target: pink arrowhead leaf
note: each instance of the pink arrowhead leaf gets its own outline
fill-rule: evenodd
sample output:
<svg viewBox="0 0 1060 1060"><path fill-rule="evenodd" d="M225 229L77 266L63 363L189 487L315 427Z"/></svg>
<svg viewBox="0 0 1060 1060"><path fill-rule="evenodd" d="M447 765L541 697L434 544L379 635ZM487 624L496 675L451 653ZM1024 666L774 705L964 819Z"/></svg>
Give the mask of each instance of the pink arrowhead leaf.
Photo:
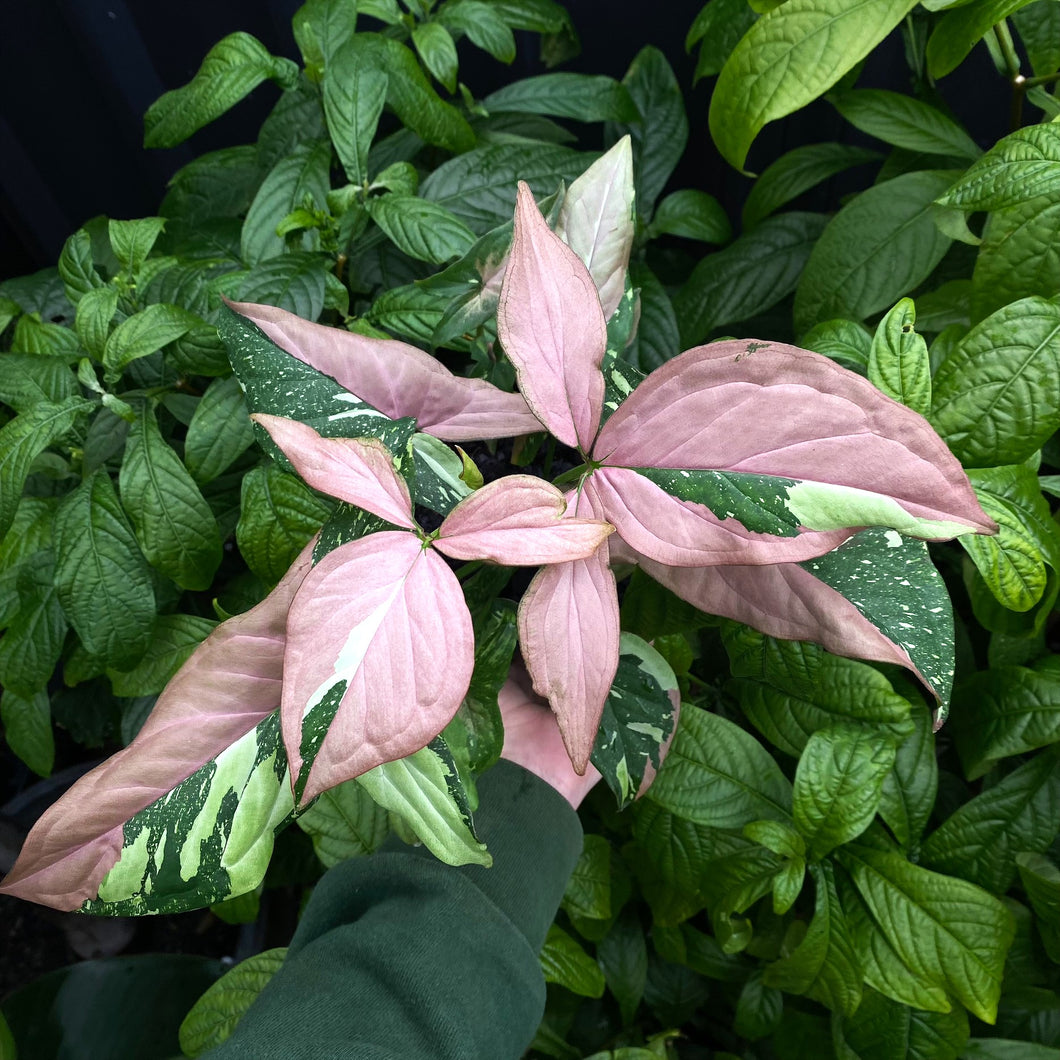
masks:
<svg viewBox="0 0 1060 1060"><path fill-rule="evenodd" d="M528 186L520 181L516 210L513 243L498 306L498 332L505 350L516 369L520 389L531 409L555 437L565 444L588 452L600 422L604 389L601 366L606 347L606 325L595 285L578 256L550 230L538 209Z"/></svg>
<svg viewBox="0 0 1060 1060"><path fill-rule="evenodd" d="M217 626L169 683L139 734L130 745L85 775L40 817L30 834L16 863L0 887L0 891L62 910L72 910L96 896L101 882L122 853L124 822L173 790L176 786L255 727L279 706L287 614L293 598L311 566L312 541L270 595L254 608Z"/></svg>
<svg viewBox="0 0 1060 1060"><path fill-rule="evenodd" d="M501 478L483 487L460 502L446 518L439 530L436 547L445 554L460 560L483 560L513 566L527 566L564 562L589 557L614 529L608 523L598 520L562 518L567 506L564 496L556 487L533 476L515 475Z"/></svg>
<svg viewBox="0 0 1060 1060"><path fill-rule="evenodd" d="M544 567L535 576L519 603L518 624L521 650L536 693L549 701L556 715L565 746L577 773L585 773L605 703L619 663L619 611L615 578L608 565L605 546L586 559ZM578 510L594 515L597 509L592 492L586 488L580 497Z"/></svg>
<svg viewBox="0 0 1060 1060"><path fill-rule="evenodd" d="M413 529L411 498L405 481L395 471L390 451L378 439L325 439L310 427L297 421L264 414L254 414L251 418L265 428L309 486L355 505L397 526Z"/></svg>
<svg viewBox="0 0 1060 1060"><path fill-rule="evenodd" d="M311 323L278 308L244 303L228 303L232 309L253 322L272 342L306 364L334 378L344 388L391 418L414 417L420 430L445 441L456 442L504 438L538 431L541 426L519 394L508 393L484 381L452 375L436 358L403 342L357 335L338 328Z"/></svg>
<svg viewBox="0 0 1060 1060"><path fill-rule="evenodd" d="M456 712L469 686L474 660L473 628L460 585L444 561L412 534L386 530L339 547L320 560L305 581L289 615L281 714L284 739L293 776L310 766L302 801L378 765L418 751L442 730ZM303 762L304 723L314 710L325 710L328 694L344 683L344 692L313 762Z"/></svg>
<svg viewBox="0 0 1060 1060"><path fill-rule="evenodd" d="M556 234L571 247L586 266L598 291L605 319L610 319L622 298L634 235L634 186L631 141L627 134L571 184L561 205L556 224Z"/></svg>

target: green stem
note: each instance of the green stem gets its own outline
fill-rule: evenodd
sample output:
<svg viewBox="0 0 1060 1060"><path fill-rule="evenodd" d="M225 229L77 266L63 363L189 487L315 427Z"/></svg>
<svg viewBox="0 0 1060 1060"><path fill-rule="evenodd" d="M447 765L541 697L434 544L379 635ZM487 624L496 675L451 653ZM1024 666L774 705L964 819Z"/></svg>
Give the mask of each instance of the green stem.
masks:
<svg viewBox="0 0 1060 1060"><path fill-rule="evenodd" d="M1053 83L1060 80L1060 72L1052 74L1023 79L1021 85L1024 91L1031 88Z"/></svg>
<svg viewBox="0 0 1060 1060"><path fill-rule="evenodd" d="M994 35L1007 67L1013 90L1010 107L1010 131L1017 131L1022 126L1022 112L1026 89L1026 80L1020 72L1020 60L1006 20L1002 20L993 27Z"/></svg>

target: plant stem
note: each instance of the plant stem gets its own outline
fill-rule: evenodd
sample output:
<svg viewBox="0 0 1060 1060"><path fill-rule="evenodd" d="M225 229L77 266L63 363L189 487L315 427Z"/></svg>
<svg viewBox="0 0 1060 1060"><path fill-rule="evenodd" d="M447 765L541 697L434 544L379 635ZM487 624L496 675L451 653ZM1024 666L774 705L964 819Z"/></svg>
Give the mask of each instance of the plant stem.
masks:
<svg viewBox="0 0 1060 1060"><path fill-rule="evenodd" d="M1006 20L1002 20L993 27L993 32L1008 69L1013 91L1010 108L1010 131L1017 131L1022 126L1022 111L1026 88L1026 80L1020 72L1020 60Z"/></svg>
<svg viewBox="0 0 1060 1060"><path fill-rule="evenodd" d="M1036 87L1056 82L1060 79L1060 72L1057 73L1022 79L1021 84L1024 91Z"/></svg>

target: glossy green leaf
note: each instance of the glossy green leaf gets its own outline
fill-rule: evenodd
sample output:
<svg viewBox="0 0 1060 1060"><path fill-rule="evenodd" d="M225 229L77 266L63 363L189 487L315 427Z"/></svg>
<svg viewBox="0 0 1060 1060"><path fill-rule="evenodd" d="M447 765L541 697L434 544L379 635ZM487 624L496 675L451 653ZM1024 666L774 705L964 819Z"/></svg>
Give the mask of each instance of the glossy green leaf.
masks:
<svg viewBox="0 0 1060 1060"><path fill-rule="evenodd" d="M1030 62L1035 76L1048 76L1060 70L1060 11L1048 0L1036 0L1013 13L1012 18Z"/></svg>
<svg viewBox="0 0 1060 1060"><path fill-rule="evenodd" d="M97 361L102 361L110 328L118 303L118 293L115 288L107 286L90 289L83 294L78 302L75 327L79 340L86 351Z"/></svg>
<svg viewBox="0 0 1060 1060"><path fill-rule="evenodd" d="M43 689L25 697L6 687L0 694L0 721L3 727L3 735L12 752L37 774L45 778L51 774L55 753L48 694Z"/></svg>
<svg viewBox="0 0 1060 1060"><path fill-rule="evenodd" d="M1023 1040L996 1038L976 1038L969 1040L961 1055L962 1060L1060 1060L1060 1049Z"/></svg>
<svg viewBox="0 0 1060 1060"><path fill-rule="evenodd" d="M348 781L321 794L297 820L298 826L311 837L318 859L328 868L351 857L363 856L373 853L383 842L389 831L387 811L373 800L366 789L355 781Z"/></svg>
<svg viewBox="0 0 1060 1060"><path fill-rule="evenodd" d="M16 352L28 353L70 359L74 359L79 353L79 346L77 336L74 331L60 324L42 322L40 314L33 312L18 317L11 343L11 349Z"/></svg>
<svg viewBox="0 0 1060 1060"><path fill-rule="evenodd" d="M355 51L343 47L325 69L323 83L323 99L329 132L346 175L351 183L362 187L368 178L368 155L387 98L388 78L386 72L357 64Z"/></svg>
<svg viewBox="0 0 1060 1060"><path fill-rule="evenodd" d="M894 743L884 735L868 729L851 726L841 726L817 731L810 736L799 760L794 782L793 817L796 827L805 838L811 860L818 860L834 848L860 835L872 822L880 802L882 785L894 765L895 753Z"/></svg>
<svg viewBox="0 0 1060 1060"><path fill-rule="evenodd" d="M931 372L926 342L915 330L916 313L912 299L901 299L881 320L871 343L867 370L868 378L884 393L917 412L927 415L931 405Z"/></svg>
<svg viewBox="0 0 1060 1060"><path fill-rule="evenodd" d="M211 986L199 999L188 1013L180 1027L180 1047L185 1056L196 1057L220 1044L229 1037L240 1019L282 964L287 952L286 946L263 951L235 965Z"/></svg>
<svg viewBox="0 0 1060 1060"><path fill-rule="evenodd" d="M687 189L672 193L660 202L649 227L649 233L653 236L668 234L720 245L728 241L732 234L731 225L721 204L712 196L705 192Z"/></svg>
<svg viewBox="0 0 1060 1060"><path fill-rule="evenodd" d="M1014 855L1021 883L1035 914L1038 933L1052 963L1060 963L1060 873L1055 864L1042 854L1035 852L1022 852Z"/></svg>
<svg viewBox="0 0 1060 1060"><path fill-rule="evenodd" d="M108 220L109 241L114 254L125 269L134 274L138 273L148 255L165 227L166 221L164 217L148 217L132 220Z"/></svg>
<svg viewBox="0 0 1060 1060"><path fill-rule="evenodd" d="M958 123L930 104L901 93L879 89L854 89L831 96L830 101L847 121L863 132L892 145L916 152L975 160L983 153L970 136Z"/></svg>
<svg viewBox="0 0 1060 1060"><path fill-rule="evenodd" d="M699 54L694 77L694 83L702 77L718 74L740 40L755 21L756 14L746 0L707 0L692 24L686 38L686 52L699 43Z"/></svg>
<svg viewBox="0 0 1060 1060"><path fill-rule="evenodd" d="M254 442L254 434L245 400L237 378L231 376L212 381L197 406L185 437L185 464L195 480L201 485L214 479L226 470Z"/></svg>
<svg viewBox="0 0 1060 1060"><path fill-rule="evenodd" d="M132 523L144 555L152 566L184 588L207 589L222 557L222 543L215 519L194 481L175 452L162 438L153 409L144 407L129 431L119 481L122 504Z"/></svg>
<svg viewBox="0 0 1060 1060"><path fill-rule="evenodd" d="M25 412L40 404L56 405L79 394L77 381L74 374L60 358L44 358L31 354L5 353L0 358L0 401L9 406L17 412Z"/></svg>
<svg viewBox="0 0 1060 1060"><path fill-rule="evenodd" d="M413 45L423 65L431 75L451 93L455 92L459 62L454 41L450 33L440 21L419 23L413 28L411 37Z"/></svg>
<svg viewBox="0 0 1060 1060"><path fill-rule="evenodd" d="M305 64L307 75L318 82L322 74L326 76L335 53L356 31L358 10L365 5L347 0L307 0L292 16L292 30Z"/></svg>
<svg viewBox="0 0 1060 1060"><path fill-rule="evenodd" d="M504 112L523 112L575 119L584 122L608 121L629 122L638 120L639 113L625 85L609 77L565 72L539 75L514 82L492 93L483 100L483 104L489 111Z"/></svg>
<svg viewBox="0 0 1060 1060"><path fill-rule="evenodd" d="M682 345L687 348L702 342L715 330L727 324L746 319L770 308L796 288L816 241L826 229L827 219L820 214L789 212L766 220L722 250L704 257L672 300L680 328Z"/></svg>
<svg viewBox="0 0 1060 1060"><path fill-rule="evenodd" d="M856 1013L848 1013L834 1030L837 1046L837 1056L847 1057L855 1055L861 1060L953 1060L968 1055L964 1051L969 1032L968 1018L963 1009L955 1007L948 1013L930 1012L902 1005L869 988Z"/></svg>
<svg viewBox="0 0 1060 1060"><path fill-rule="evenodd" d="M975 0L948 12L937 22L928 41L926 52L927 69L933 79L941 78L958 67L979 40L983 38L995 25L1026 4L1029 0Z"/></svg>
<svg viewBox="0 0 1060 1060"><path fill-rule="evenodd" d="M102 360L109 372L116 376L133 361L151 354L184 335L202 322L197 316L176 305L154 304L122 321L111 333L105 343Z"/></svg>
<svg viewBox="0 0 1060 1060"><path fill-rule="evenodd" d="M819 321L840 317L860 320L896 301L929 276L952 242L938 230L933 218L933 201L952 184L952 173L919 170L873 186L848 202L831 220L814 247L798 285L795 303L796 330L806 330Z"/></svg>
<svg viewBox="0 0 1060 1060"><path fill-rule="evenodd" d="M1016 928L1011 914L1001 902L966 881L936 874L911 864L903 856L864 845L847 845L839 855L882 934L908 969L950 994L982 1020L992 1023L996 1018L1004 960Z"/></svg>
<svg viewBox="0 0 1060 1060"><path fill-rule="evenodd" d="M368 199L368 209L373 219L399 248L411 257L435 264L441 264L464 255L475 241L475 236L465 224L444 207L435 202L412 195L391 194Z"/></svg>
<svg viewBox="0 0 1060 1060"><path fill-rule="evenodd" d="M712 98L709 117L711 133L720 153L735 167L742 170L750 146L763 126L808 104L833 85L891 32L915 5L909 0L859 0L854 5L847 0L788 0L756 21L733 50L720 74Z"/></svg>
<svg viewBox="0 0 1060 1060"><path fill-rule="evenodd" d="M750 821L764 819L786 821L790 817L791 787L774 760L755 738L728 720L695 707L686 706L667 759L648 796L654 802L690 821L719 828L739 828Z"/></svg>
<svg viewBox="0 0 1060 1060"><path fill-rule="evenodd" d="M257 39L240 31L222 38L207 54L192 80L180 88L167 92L152 104L145 115L145 147L174 147L228 110L266 79L271 79L284 87L290 87L297 78L298 68L292 61L271 55Z"/></svg>
<svg viewBox="0 0 1060 1060"><path fill-rule="evenodd" d="M877 152L850 145L835 143L821 143L801 146L786 153L768 166L756 180L745 202L742 215L744 228L750 229L788 202L833 176L850 168L879 160L881 156Z"/></svg>
<svg viewBox="0 0 1060 1060"><path fill-rule="evenodd" d="M237 290L240 300L277 306L310 320L316 320L323 312L327 290L327 276L330 266L329 260L322 254L310 252L300 252L282 255L261 263L250 272Z"/></svg>
<svg viewBox="0 0 1060 1060"><path fill-rule="evenodd" d="M55 519L56 551L55 584L63 610L88 652L118 670L135 663L149 646L156 610L151 574L108 474L99 469L64 499Z"/></svg>
<svg viewBox="0 0 1060 1060"><path fill-rule="evenodd" d="M603 995L605 987L604 975L599 966L569 934L553 924L550 928L540 955L540 961L546 982L555 983L580 996L597 998Z"/></svg>
<svg viewBox="0 0 1060 1060"><path fill-rule="evenodd" d="M205 153L180 168L169 181L167 193L159 209L165 217L193 225L218 217L233 218L246 210L260 180L258 153L255 145L247 144ZM186 304L179 299L171 298L166 300Z"/></svg>
<svg viewBox="0 0 1060 1060"><path fill-rule="evenodd" d="M1040 853L1048 849L1060 830L1060 766L1053 754L1042 754L1033 758L958 808L925 841L921 853L923 863L941 872L959 876L999 895L1008 890L1017 873L1016 856L1022 851Z"/></svg>
<svg viewBox="0 0 1060 1060"><path fill-rule="evenodd" d="M929 710L919 704L914 704L911 715L916 730L897 745L895 763L891 773L884 779L878 811L902 847L907 850L917 844L934 807L938 785L938 768L935 751L935 742Z"/></svg>
<svg viewBox="0 0 1060 1060"><path fill-rule="evenodd" d="M91 289L104 286L104 282L94 267L91 237L83 227L70 236L64 243L58 262L58 271L68 298L76 307L82 295ZM23 305L23 310L29 312L33 310Z"/></svg>
<svg viewBox="0 0 1060 1060"><path fill-rule="evenodd" d="M604 836L588 834L584 838L582 851L567 884L561 907L572 916L597 920L606 920L612 916L611 895L611 844Z"/></svg>
<svg viewBox="0 0 1060 1060"><path fill-rule="evenodd" d="M640 314L632 344L621 354L624 359L646 374L681 352L681 342L677 318L670 297L656 275L643 263L632 263L629 274L630 283L639 290Z"/></svg>
<svg viewBox="0 0 1060 1060"><path fill-rule="evenodd" d="M824 355L842 365L863 375L867 374L869 357L871 352L872 337L865 327L852 321L837 319L817 324L802 336L799 342L802 347Z"/></svg>
<svg viewBox="0 0 1060 1060"><path fill-rule="evenodd" d="M618 1002L624 1025L628 1025L632 1020L643 996L648 970L648 955L644 932L636 918L626 914L617 920L610 931L597 946L597 958L609 990Z"/></svg>
<svg viewBox="0 0 1060 1060"><path fill-rule="evenodd" d="M159 693L196 648L215 626L216 622L196 616L178 613L159 615L155 622L147 649L135 667L127 671L108 670L115 696L123 697L151 696Z"/></svg>
<svg viewBox="0 0 1060 1060"><path fill-rule="evenodd" d="M0 687L28 700L47 686L60 657L67 630L67 623L54 586L54 567L52 550L48 549L36 552L20 565L16 583L19 606L0 642Z"/></svg>
<svg viewBox="0 0 1060 1060"><path fill-rule="evenodd" d="M1020 463L1034 453L1060 426L1060 305L1032 296L998 310L967 334L935 373L931 423L966 467L987 467Z"/></svg>
<svg viewBox="0 0 1060 1060"><path fill-rule="evenodd" d="M487 52L500 62L511 64L516 57L516 42L511 28L495 5L479 0L461 0L454 2L450 1L442 6L438 13L438 20L449 29L464 33L473 44Z"/></svg>

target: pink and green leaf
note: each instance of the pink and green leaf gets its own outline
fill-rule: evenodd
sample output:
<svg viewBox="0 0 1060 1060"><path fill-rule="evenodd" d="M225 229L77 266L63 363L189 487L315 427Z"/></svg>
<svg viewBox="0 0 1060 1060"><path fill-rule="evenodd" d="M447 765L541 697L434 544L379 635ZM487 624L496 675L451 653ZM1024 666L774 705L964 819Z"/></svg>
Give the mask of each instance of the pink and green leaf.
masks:
<svg viewBox="0 0 1060 1060"><path fill-rule="evenodd" d="M498 333L505 351L515 367L520 389L532 411L559 441L588 452L600 421L604 387L601 365L606 348L606 324L594 282L577 255L548 228L527 185L520 182L516 211L513 244L498 306Z"/></svg>

